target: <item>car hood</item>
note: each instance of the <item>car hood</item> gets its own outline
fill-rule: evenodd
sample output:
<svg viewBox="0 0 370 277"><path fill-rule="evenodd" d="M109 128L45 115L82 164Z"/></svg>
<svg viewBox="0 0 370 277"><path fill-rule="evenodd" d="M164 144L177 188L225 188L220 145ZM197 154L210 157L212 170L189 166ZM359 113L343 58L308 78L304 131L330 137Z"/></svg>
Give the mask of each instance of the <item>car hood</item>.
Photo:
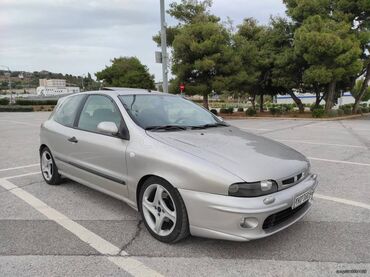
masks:
<svg viewBox="0 0 370 277"><path fill-rule="evenodd" d="M309 163L305 156L291 148L285 145L267 138L246 132L242 131L235 127L219 127L197 130L176 131L164 132L147 132L148 135L161 142L191 154L216 165L230 172L247 182L259 181L269 179L276 180L280 180L302 172L307 170Z"/></svg>

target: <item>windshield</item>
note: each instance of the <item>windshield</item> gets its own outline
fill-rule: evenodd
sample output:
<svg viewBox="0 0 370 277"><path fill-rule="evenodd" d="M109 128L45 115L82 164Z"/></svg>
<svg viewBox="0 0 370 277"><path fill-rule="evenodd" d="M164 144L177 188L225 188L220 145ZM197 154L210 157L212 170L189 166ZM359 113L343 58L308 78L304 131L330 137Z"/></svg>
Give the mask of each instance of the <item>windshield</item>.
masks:
<svg viewBox="0 0 370 277"><path fill-rule="evenodd" d="M219 124L221 121L211 113L194 103L179 96L165 95L124 95L118 96L132 118L138 125L145 129L153 129L163 127L172 127L172 131L176 126L185 127L197 127L207 125L212 125ZM185 128L178 128L178 130L182 130Z"/></svg>

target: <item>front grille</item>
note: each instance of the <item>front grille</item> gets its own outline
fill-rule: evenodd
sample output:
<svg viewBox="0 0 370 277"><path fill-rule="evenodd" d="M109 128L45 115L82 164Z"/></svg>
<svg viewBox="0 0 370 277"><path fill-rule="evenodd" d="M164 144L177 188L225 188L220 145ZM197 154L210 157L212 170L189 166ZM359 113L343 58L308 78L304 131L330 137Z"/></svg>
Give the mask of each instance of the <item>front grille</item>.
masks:
<svg viewBox="0 0 370 277"><path fill-rule="evenodd" d="M288 179L282 181L283 185L286 185L294 183L294 177L292 177Z"/></svg>
<svg viewBox="0 0 370 277"><path fill-rule="evenodd" d="M282 180L282 184L285 185L290 185L294 183L299 181L304 175L303 176L303 172L301 173L300 173L297 175L284 180Z"/></svg>
<svg viewBox="0 0 370 277"><path fill-rule="evenodd" d="M266 218L263 224L262 229L267 229L275 226L285 221L293 216L307 205L309 201L306 201L305 203L301 205L294 209L290 208L284 210L269 216L269 217Z"/></svg>

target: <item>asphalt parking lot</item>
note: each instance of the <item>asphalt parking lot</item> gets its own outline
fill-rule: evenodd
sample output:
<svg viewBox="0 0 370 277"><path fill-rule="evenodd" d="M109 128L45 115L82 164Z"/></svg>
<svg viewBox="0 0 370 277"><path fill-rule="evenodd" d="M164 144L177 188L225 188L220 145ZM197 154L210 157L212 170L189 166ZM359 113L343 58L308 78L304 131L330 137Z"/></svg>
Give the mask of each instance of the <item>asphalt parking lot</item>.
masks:
<svg viewBox="0 0 370 277"><path fill-rule="evenodd" d="M152 275L156 273L169 276L338 276L337 270L367 270L367 273L347 274L343 276L366 276L370 274L370 117L366 118L341 121L279 120L264 119L236 120L229 122L245 130L277 140L298 150L310 158L313 172L318 173L320 182L315 198L314 207L304 219L280 233L264 239L245 243L222 241L191 237L175 245L163 244L152 238L143 225L139 214L122 202L73 182L68 181L57 187L48 186L41 177L38 164L39 124L48 117L49 113L34 113L0 113L0 276L97 276ZM99 240L101 249L108 249L106 255L87 242ZM51 220L42 211L52 211L58 220ZM66 225L79 232L71 232Z"/></svg>

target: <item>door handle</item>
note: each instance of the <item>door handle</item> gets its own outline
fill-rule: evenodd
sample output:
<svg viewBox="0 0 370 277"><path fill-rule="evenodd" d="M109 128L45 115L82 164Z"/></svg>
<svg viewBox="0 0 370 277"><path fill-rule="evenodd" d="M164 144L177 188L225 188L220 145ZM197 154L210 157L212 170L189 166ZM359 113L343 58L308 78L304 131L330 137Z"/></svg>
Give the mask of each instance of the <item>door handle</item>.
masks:
<svg viewBox="0 0 370 277"><path fill-rule="evenodd" d="M69 142L77 143L78 141L74 135L73 137L69 138L68 139Z"/></svg>

